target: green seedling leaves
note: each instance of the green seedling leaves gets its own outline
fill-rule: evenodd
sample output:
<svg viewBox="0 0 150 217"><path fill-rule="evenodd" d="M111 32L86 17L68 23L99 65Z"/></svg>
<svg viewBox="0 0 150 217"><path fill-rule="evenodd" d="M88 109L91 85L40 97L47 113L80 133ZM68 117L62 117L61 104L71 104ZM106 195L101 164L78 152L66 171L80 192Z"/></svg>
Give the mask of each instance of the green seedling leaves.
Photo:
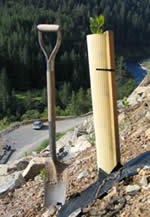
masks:
<svg viewBox="0 0 150 217"><path fill-rule="evenodd" d="M92 33L95 34L102 34L103 33L103 29L102 28L104 24L104 16L102 15L97 16L99 15L94 16L96 17L90 17L90 28Z"/></svg>
<svg viewBox="0 0 150 217"><path fill-rule="evenodd" d="M45 168L43 168L40 172L40 174L43 181L45 178Z"/></svg>
<svg viewBox="0 0 150 217"><path fill-rule="evenodd" d="M129 104L127 100L127 97L124 97L122 101L122 103L126 109L129 105Z"/></svg>

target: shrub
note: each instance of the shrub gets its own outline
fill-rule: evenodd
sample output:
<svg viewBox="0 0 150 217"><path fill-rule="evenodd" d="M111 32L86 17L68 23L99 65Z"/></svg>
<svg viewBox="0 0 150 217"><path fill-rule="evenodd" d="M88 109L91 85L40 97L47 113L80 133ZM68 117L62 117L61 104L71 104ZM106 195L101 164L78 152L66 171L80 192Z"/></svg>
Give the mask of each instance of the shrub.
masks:
<svg viewBox="0 0 150 217"><path fill-rule="evenodd" d="M4 117L1 121L0 119L0 130L2 130L7 127L8 127L10 123L8 117Z"/></svg>
<svg viewBox="0 0 150 217"><path fill-rule="evenodd" d="M48 117L48 109L49 108L45 107L43 113L41 113L40 117L44 119L47 119Z"/></svg>
<svg viewBox="0 0 150 217"><path fill-rule="evenodd" d="M40 113L36 110L28 110L26 113L21 116L21 120L26 120L35 119L39 119L40 117Z"/></svg>
<svg viewBox="0 0 150 217"><path fill-rule="evenodd" d="M118 87L117 92L117 98L120 99L121 99L125 96L128 97L126 96L130 96L129 95L136 87L136 81L134 79L130 79L122 86Z"/></svg>
<svg viewBox="0 0 150 217"><path fill-rule="evenodd" d="M56 106L56 115L59 116L65 116L66 114L64 110L59 107L61 106Z"/></svg>

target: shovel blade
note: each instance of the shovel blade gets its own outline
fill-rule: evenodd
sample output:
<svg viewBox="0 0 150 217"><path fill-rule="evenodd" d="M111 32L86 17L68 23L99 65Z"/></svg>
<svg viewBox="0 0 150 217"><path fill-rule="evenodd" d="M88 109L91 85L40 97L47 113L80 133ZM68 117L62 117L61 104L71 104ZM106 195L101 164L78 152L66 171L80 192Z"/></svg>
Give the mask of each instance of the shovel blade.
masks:
<svg viewBox="0 0 150 217"><path fill-rule="evenodd" d="M44 200L45 207L48 207L52 205L62 204L62 206L65 202L66 196L66 192L67 184L65 183L60 183L52 184L46 183L45 186L45 192L44 197L45 195L45 202Z"/></svg>

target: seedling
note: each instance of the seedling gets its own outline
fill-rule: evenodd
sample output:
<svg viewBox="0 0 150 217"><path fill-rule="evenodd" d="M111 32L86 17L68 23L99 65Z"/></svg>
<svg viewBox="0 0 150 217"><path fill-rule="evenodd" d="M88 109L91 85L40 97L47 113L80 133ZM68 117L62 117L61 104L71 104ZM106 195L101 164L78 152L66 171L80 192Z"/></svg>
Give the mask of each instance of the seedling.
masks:
<svg viewBox="0 0 150 217"><path fill-rule="evenodd" d="M97 16L99 15L94 16L96 17L90 17L90 28L92 33L95 34L102 34L103 33L103 29L102 28L104 24L104 16L102 15Z"/></svg>
<svg viewBox="0 0 150 217"><path fill-rule="evenodd" d="M126 109L127 108L129 107L129 104L127 100L127 97L124 97L122 101L122 103Z"/></svg>
<svg viewBox="0 0 150 217"><path fill-rule="evenodd" d="M43 181L45 178L45 168L43 168L40 172L40 174Z"/></svg>
<svg viewBox="0 0 150 217"><path fill-rule="evenodd" d="M131 120L130 119L130 113L127 109L129 108L129 104L127 100L129 98L125 97L124 97L122 101L122 103L124 107L125 111L124 112L125 116L124 121L122 121L120 125L120 129L121 131L126 127L129 125L130 125Z"/></svg>

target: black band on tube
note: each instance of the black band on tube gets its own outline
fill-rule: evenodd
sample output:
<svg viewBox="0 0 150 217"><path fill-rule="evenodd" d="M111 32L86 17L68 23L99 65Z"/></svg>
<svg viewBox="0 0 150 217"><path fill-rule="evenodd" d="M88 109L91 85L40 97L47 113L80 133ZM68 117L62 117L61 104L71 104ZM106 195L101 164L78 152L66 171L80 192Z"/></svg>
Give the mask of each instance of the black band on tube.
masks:
<svg viewBox="0 0 150 217"><path fill-rule="evenodd" d="M115 69L106 69L100 68L96 68L96 70L101 71L115 71Z"/></svg>

